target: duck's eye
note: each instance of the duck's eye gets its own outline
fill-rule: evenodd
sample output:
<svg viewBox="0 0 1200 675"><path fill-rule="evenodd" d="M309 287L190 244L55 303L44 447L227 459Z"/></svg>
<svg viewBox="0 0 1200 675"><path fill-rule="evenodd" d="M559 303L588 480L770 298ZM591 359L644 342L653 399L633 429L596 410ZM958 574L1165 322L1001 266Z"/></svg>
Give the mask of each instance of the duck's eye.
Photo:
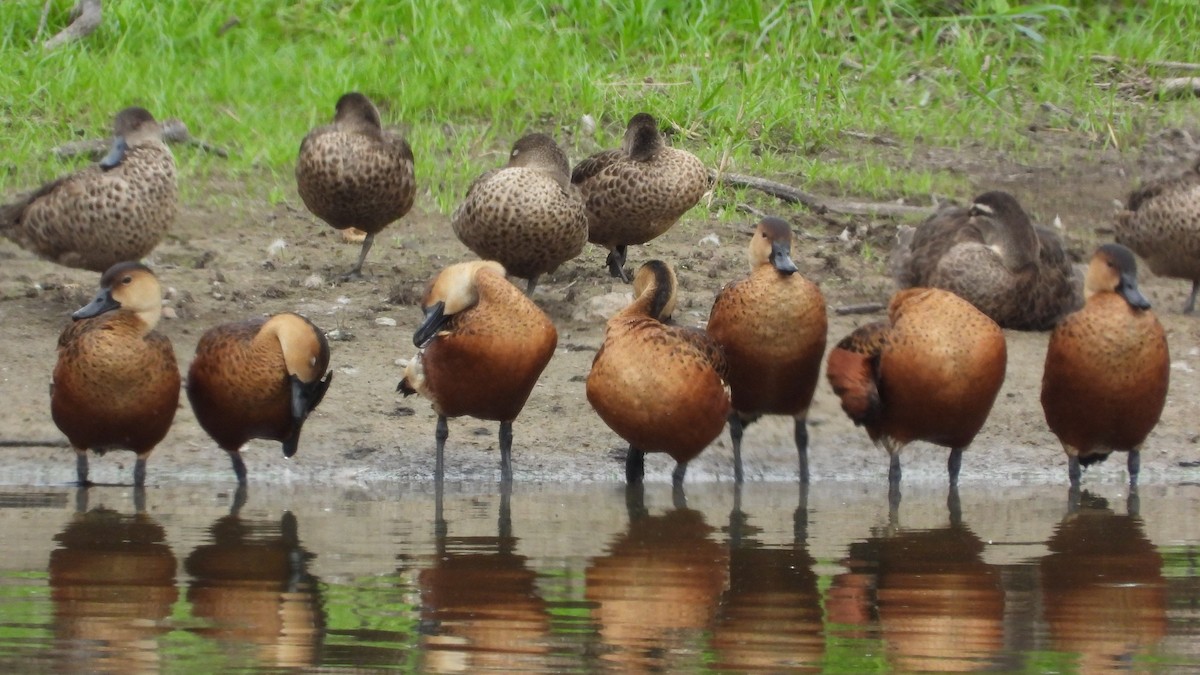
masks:
<svg viewBox="0 0 1200 675"><path fill-rule="evenodd" d="M130 284L132 281L132 277L130 276L125 276L122 280L121 284Z"/></svg>

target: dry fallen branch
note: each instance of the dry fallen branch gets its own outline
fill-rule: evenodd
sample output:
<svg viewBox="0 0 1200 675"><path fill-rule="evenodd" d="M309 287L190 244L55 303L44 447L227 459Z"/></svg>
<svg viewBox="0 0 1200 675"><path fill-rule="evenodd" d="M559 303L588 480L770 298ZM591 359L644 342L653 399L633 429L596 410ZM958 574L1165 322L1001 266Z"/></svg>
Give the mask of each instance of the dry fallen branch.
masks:
<svg viewBox="0 0 1200 675"><path fill-rule="evenodd" d="M710 170L710 178L715 181L736 187L744 187L758 190L789 203L799 203L819 214L828 212L841 214L860 215L908 216L926 217L934 212L933 207L921 207L889 202L861 202L842 200L814 195L785 184L753 176L730 173L720 173Z"/></svg>
<svg viewBox="0 0 1200 675"><path fill-rule="evenodd" d="M83 38L91 34L100 26L102 19L102 9L101 0L78 0L71 12L72 22L61 31L46 41L42 46L47 50L53 50L63 45Z"/></svg>
<svg viewBox="0 0 1200 675"><path fill-rule="evenodd" d="M877 313L886 309L887 305L876 302L844 306L834 308L834 312L839 315L843 315L870 314Z"/></svg>
<svg viewBox="0 0 1200 675"><path fill-rule="evenodd" d="M165 143L179 143L196 147L223 158L227 158L229 154L227 150L191 136L185 124L177 118L170 118L162 122L162 138ZM89 156L92 160L97 160L109 152L111 141L104 139L92 139L88 140L68 142L55 148L51 151L60 159L67 159L82 155Z"/></svg>
<svg viewBox="0 0 1200 675"><path fill-rule="evenodd" d="M1094 55L1090 57L1092 62L1119 65L1130 63L1136 63L1136 65L1178 70L1200 71L1200 63L1181 62L1173 61L1144 61L1132 62L1114 56L1102 55Z"/></svg>
<svg viewBox="0 0 1200 675"><path fill-rule="evenodd" d="M5 448L45 447L70 447L70 443L65 439L57 439L51 440L47 439L39 440L32 440L0 440L0 447Z"/></svg>
<svg viewBox="0 0 1200 675"><path fill-rule="evenodd" d="M1200 95L1200 77L1177 77L1162 80L1157 83L1156 93L1160 98L1181 96L1186 95Z"/></svg>

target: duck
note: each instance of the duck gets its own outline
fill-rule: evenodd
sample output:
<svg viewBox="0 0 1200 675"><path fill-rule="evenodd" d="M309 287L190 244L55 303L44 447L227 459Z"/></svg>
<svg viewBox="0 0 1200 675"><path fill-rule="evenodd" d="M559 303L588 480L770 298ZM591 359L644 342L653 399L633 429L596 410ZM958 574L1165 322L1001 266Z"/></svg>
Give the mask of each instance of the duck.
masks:
<svg viewBox="0 0 1200 675"><path fill-rule="evenodd" d="M998 324L970 303L951 292L935 288L911 288L896 292L890 300L887 320L863 325L841 340L829 353L826 366L827 378L844 411L856 425L864 426L871 440L890 453L889 496L893 505L898 504L901 473L899 452L912 441L924 441L949 448L948 473L951 488L956 490L963 453L983 426L1005 378L1007 355L1005 336Z"/></svg>
<svg viewBox="0 0 1200 675"><path fill-rule="evenodd" d="M378 233L410 211L415 201L416 187L413 152L407 140L399 135L383 129L378 109L368 97L358 92L349 92L338 98L332 123L311 129L302 141L295 172L299 194L308 210L334 228L342 231L346 241L362 241L357 264L344 276L344 280L362 278L363 265Z"/></svg>
<svg viewBox="0 0 1200 675"><path fill-rule="evenodd" d="M626 458L626 480L630 486L643 482L645 453L664 452L677 462L672 477L674 488L681 490L688 464L721 434L732 409L727 381L728 365L720 344L704 330L669 324L676 303L677 281L674 269L662 260L652 260L640 266L633 280L633 301L607 321L604 339L593 361L586 383L586 399L607 426L630 445Z"/></svg>
<svg viewBox="0 0 1200 675"><path fill-rule="evenodd" d="M437 416L435 478L440 485L444 477L444 447L449 434L447 418L463 416L499 422L500 467L502 483L512 482L512 427L557 346L557 330L549 317L506 278L506 269L497 261L470 261L447 266L430 281L422 302L424 318L412 337L419 352L409 360L396 390L406 396L418 394L429 400Z"/></svg>
<svg viewBox="0 0 1200 675"><path fill-rule="evenodd" d="M948 290L967 300L1004 328L1029 331L1049 330L1060 318L1081 305L1079 281L1059 235L1048 229L1034 226L1016 198L1007 192L991 191L977 196L968 207L951 206L939 210L909 234L901 236L889 262L899 288L934 287Z"/></svg>
<svg viewBox="0 0 1200 675"><path fill-rule="evenodd" d="M540 275L553 272L563 263L580 255L587 241L588 222L579 189L571 183L569 163L566 156L550 136L534 132L519 139L513 146L506 166L488 171L477 178L470 187L465 199L452 215L452 227L459 240L481 258L500 262L511 275L527 280L527 294L531 296Z"/></svg>
<svg viewBox="0 0 1200 675"><path fill-rule="evenodd" d="M178 214L178 193L174 157L161 138L162 128L149 111L140 107L128 107L117 113L114 119L114 137L110 152L96 164L49 182L7 204L0 206L0 235L43 258L64 266L103 273L117 264L144 258L159 244Z"/></svg>
<svg viewBox="0 0 1200 675"><path fill-rule="evenodd" d="M1066 317L1052 332L1047 349L1041 395L1042 406L1048 426L1061 443L1069 462L1069 477L1072 488L1078 488L1083 467L1105 460L1112 451L1128 452L1127 465L1130 486L1136 487L1140 464L1140 449L1162 414L1169 385L1170 361L1165 331L1138 288L1136 260L1130 248L1110 242L1098 247L1088 266L1085 281L1086 302L1082 308Z"/></svg>
<svg viewBox="0 0 1200 675"><path fill-rule="evenodd" d="M247 484L247 472L240 450L250 439L263 439L281 442L284 457L291 458L296 454L303 425L308 417L322 401L331 383L330 348L324 332L309 320L299 314L284 312L265 317L256 317L211 327L200 338L188 373L186 388L189 401L199 425L229 456L239 485Z"/></svg>
<svg viewBox="0 0 1200 675"><path fill-rule="evenodd" d="M630 119L620 148L602 151L578 163L572 173L571 182L579 188L585 204L588 220L588 241L606 247L609 251L606 261L610 274L628 283L631 279L624 269L628 245L645 243L665 233L686 212L694 206L709 188L709 177L706 167L697 157L686 151L670 147L659 130L655 117L642 111Z"/></svg>
<svg viewBox="0 0 1200 675"><path fill-rule="evenodd" d="M1200 286L1200 158L1191 167L1179 175L1149 182L1130 194L1125 208L1117 213L1114 235L1115 242L1125 246L1144 259L1154 273L1161 276L1192 280L1192 290L1182 310L1185 315L1194 313Z"/></svg>
<svg viewBox="0 0 1200 675"><path fill-rule="evenodd" d="M799 459L800 482L807 483L809 479L807 451L807 413L817 386L826 344L827 316L825 300L818 286L800 274L791 257L792 231L786 220L767 216L758 223L748 246L750 276L727 284L717 296L711 310L706 329L722 348L727 361L732 410L728 418L733 449L735 482L742 482L741 444L744 427L765 414L792 415L795 423L794 437Z"/></svg>
<svg viewBox="0 0 1200 675"><path fill-rule="evenodd" d="M93 300L72 314L72 322L65 327L58 340L58 355L50 388L52 420L68 439L76 454L77 481L80 486L90 486L88 450L100 455L116 448L135 452L134 485L141 488L145 483L147 459L169 432L178 406L181 377L170 338L155 330L162 315L162 289L156 275L144 264L128 261L111 266L100 278L99 291Z"/></svg>

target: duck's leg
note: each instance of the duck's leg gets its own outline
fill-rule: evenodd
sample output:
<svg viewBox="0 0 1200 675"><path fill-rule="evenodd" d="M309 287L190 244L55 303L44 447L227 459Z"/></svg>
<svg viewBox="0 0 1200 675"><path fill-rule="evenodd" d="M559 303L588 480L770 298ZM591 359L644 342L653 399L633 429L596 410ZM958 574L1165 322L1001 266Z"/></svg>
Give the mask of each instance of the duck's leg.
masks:
<svg viewBox="0 0 1200 675"><path fill-rule="evenodd" d="M146 509L146 492L144 486L136 486L133 490L133 501L136 513L141 514L145 513Z"/></svg>
<svg viewBox="0 0 1200 675"><path fill-rule="evenodd" d="M1193 281L1192 290L1183 310L1183 314L1190 314L1194 313L1197 299L1198 292L1200 292L1200 278Z"/></svg>
<svg viewBox="0 0 1200 675"><path fill-rule="evenodd" d="M947 501L948 517L951 525L955 527L961 526L962 522L962 517L961 502L958 488L956 484L952 484L949 489L947 497Z"/></svg>
<svg viewBox="0 0 1200 675"><path fill-rule="evenodd" d="M635 448L631 445L627 453L626 460L626 476L627 484L633 485L642 483L644 476L644 465L645 453Z"/></svg>
<svg viewBox="0 0 1200 675"><path fill-rule="evenodd" d="M674 509L685 509L688 507L685 490L682 481L677 482L673 482L672 491L672 501Z"/></svg>
<svg viewBox="0 0 1200 675"><path fill-rule="evenodd" d="M962 459L964 448L952 448L949 457L947 467L948 467L949 483L952 488L957 488L959 475L961 467Z"/></svg>
<svg viewBox="0 0 1200 675"><path fill-rule="evenodd" d="M138 455L135 461L134 474L134 487L144 487L145 483L146 469L146 463L147 457L144 455Z"/></svg>
<svg viewBox="0 0 1200 675"><path fill-rule="evenodd" d="M87 487L91 485L89 478L89 461L86 449L79 449L75 449L76 457L77 485L80 487Z"/></svg>
<svg viewBox="0 0 1200 675"><path fill-rule="evenodd" d="M630 283L631 280L629 276L624 270L627 254L627 245L619 245L612 248L607 256L606 261L611 276L620 278L626 283Z"/></svg>
<svg viewBox="0 0 1200 675"><path fill-rule="evenodd" d="M1079 459L1077 455L1069 455L1069 465L1068 472L1070 484L1072 488L1078 489L1080 485L1080 480L1082 471Z"/></svg>
<svg viewBox="0 0 1200 675"><path fill-rule="evenodd" d="M744 432L744 425L740 417L736 411L732 411L728 417L733 453L733 462L735 483L739 485L743 483L743 469L741 455L741 445Z"/></svg>
<svg viewBox="0 0 1200 675"><path fill-rule="evenodd" d="M247 474L244 462L240 455L240 451L234 451L229 453L232 466L240 486L247 484Z"/></svg>
<svg viewBox="0 0 1200 675"><path fill-rule="evenodd" d="M889 488L888 495L889 506L892 511L898 509L901 499L900 483L901 477L901 466L898 452L890 454L890 461L888 479Z"/></svg>
<svg viewBox="0 0 1200 675"><path fill-rule="evenodd" d="M807 450L808 448L808 434L805 414L795 416L794 424L794 438L798 454L799 472L800 483L805 484L809 483L810 475Z"/></svg>
<svg viewBox="0 0 1200 675"><path fill-rule="evenodd" d="M683 484L688 465L687 462L678 462L672 473L672 482L675 487L681 488Z"/></svg>
<svg viewBox="0 0 1200 675"><path fill-rule="evenodd" d="M532 298L539 279L540 275L534 275L527 280L526 292L526 296Z"/></svg>
<svg viewBox="0 0 1200 675"><path fill-rule="evenodd" d="M1132 489L1136 489L1140 468L1140 450L1134 449L1129 451L1127 461L1127 468L1129 479L1129 484Z"/></svg>
<svg viewBox="0 0 1200 675"><path fill-rule="evenodd" d="M512 421L500 422L499 436L501 475L501 481L506 484L512 481L511 453L512 439Z"/></svg>
<svg viewBox="0 0 1200 675"><path fill-rule="evenodd" d="M448 427L447 418L439 414L435 431L436 452L435 450L435 480L440 483L444 478L444 449L446 441L448 437Z"/></svg>
<svg viewBox="0 0 1200 675"><path fill-rule="evenodd" d="M350 272L343 276L343 280L363 279L362 270L366 258L373 245L375 233L367 233L363 241L360 251L359 257L356 265Z"/></svg>

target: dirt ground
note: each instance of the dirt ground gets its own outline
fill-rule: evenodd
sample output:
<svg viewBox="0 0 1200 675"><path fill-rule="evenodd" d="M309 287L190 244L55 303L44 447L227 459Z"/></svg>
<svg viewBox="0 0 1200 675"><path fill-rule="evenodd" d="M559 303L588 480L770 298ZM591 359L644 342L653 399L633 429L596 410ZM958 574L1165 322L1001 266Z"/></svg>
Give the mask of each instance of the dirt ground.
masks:
<svg viewBox="0 0 1200 675"><path fill-rule="evenodd" d="M168 291L170 314L158 328L172 339L182 369L186 370L201 332L218 323L285 310L302 312L331 334L333 383L324 402L307 423L297 457L285 461L276 443L254 442L244 451L251 483L344 485L428 479L432 474L435 418L427 401L394 392L402 371L397 361L413 356L412 333L422 315L417 306L425 280L449 263L471 258L425 191L412 213L381 234L366 264L366 281L339 283L338 274L349 269L359 250L305 211L292 185L283 185L283 199L268 200L269 191L222 178L184 177L182 212L170 236L148 259ZM621 481L624 446L587 405L583 382L603 335L605 317L627 301L628 286L605 275L603 249L589 245L581 256L542 280L534 299L559 326L559 348L514 429L514 469L516 481ZM1013 192L1040 223L1060 220L1072 253L1081 263L1098 241L1108 240L1114 206L1143 177L1182 169L1197 151L1186 132L1166 131L1141 150L1119 153L1083 138L1063 139L1042 131L1037 159L936 148L875 150L894 165L964 174L975 190L1004 189ZM98 275L43 262L5 241L0 242L0 383L3 484L61 484L75 477L69 449L36 445L63 439L50 419L47 389L56 356L56 338L72 312L94 293ZM988 422L963 461L963 485L1066 482L1066 459L1044 423L1038 399L1047 334L1010 332L1007 380ZM755 194L744 197L752 208L789 218L799 236L793 255L802 272L820 284L830 308L886 300L893 289L885 261L898 220L815 213ZM1179 314L1189 286L1185 281L1157 278L1142 269L1143 289L1168 331L1172 356L1171 385L1165 413L1143 452L1143 483L1200 481L1200 388L1200 319ZM681 285L680 324L701 324L720 286L746 273L745 243L754 215L720 223L716 212L736 205L706 201L660 239L629 251L632 267L656 256L676 265ZM886 457L845 417L828 385L822 380L811 412L810 451L814 481L885 481ZM202 433L183 396L173 429L149 462L148 483L234 481L226 456ZM497 425L465 418L451 421L446 474L449 480L498 479ZM766 419L748 428L744 450L748 480L795 480L796 466L790 419ZM905 483L943 484L946 451L917 443L904 452ZM731 481L729 440L725 434L689 468L688 481ZM92 460L92 477L99 481L129 481L133 456L123 452ZM838 316L831 311L829 344L878 315ZM1124 481L1123 457L1093 467L1084 481ZM648 481L669 481L670 458L652 455L647 462ZM807 185L803 188L830 195L832 188ZM730 167L731 171L754 174L754 167ZM962 202L972 194L949 195Z"/></svg>

